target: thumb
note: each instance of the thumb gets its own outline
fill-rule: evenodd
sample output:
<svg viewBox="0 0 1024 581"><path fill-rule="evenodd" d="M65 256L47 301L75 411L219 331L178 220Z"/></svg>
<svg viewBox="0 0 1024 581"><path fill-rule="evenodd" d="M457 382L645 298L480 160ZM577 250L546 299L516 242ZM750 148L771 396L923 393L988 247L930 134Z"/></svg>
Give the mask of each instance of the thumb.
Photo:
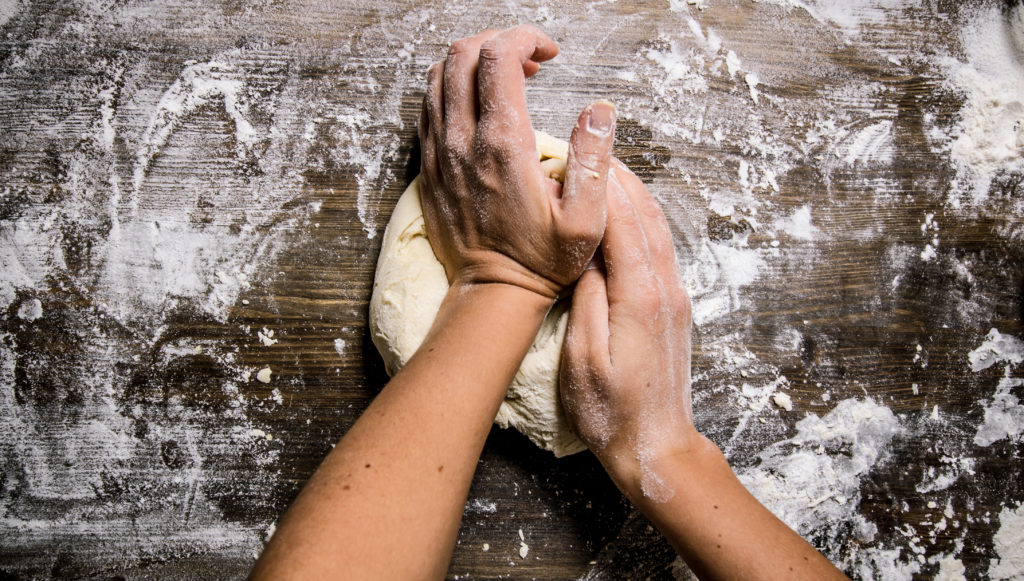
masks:
<svg viewBox="0 0 1024 581"><path fill-rule="evenodd" d="M563 349L563 360L562 371L572 373L582 367L607 373L610 368L609 327L609 309L605 275L603 271L603 265L598 257L584 272L578 281L574 290Z"/></svg>
<svg viewBox="0 0 1024 581"><path fill-rule="evenodd" d="M580 115L570 137L565 180L561 202L562 218L570 231L584 237L599 240L604 230L606 208L605 203L607 178L613 142L616 117L615 106L610 102L602 100L587 106Z"/></svg>

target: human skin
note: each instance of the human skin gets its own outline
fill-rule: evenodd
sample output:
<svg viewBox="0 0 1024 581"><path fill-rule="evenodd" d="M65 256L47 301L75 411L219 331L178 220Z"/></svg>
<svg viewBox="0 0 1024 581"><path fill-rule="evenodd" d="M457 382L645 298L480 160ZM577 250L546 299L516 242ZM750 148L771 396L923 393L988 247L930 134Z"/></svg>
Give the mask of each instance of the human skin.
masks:
<svg viewBox="0 0 1024 581"><path fill-rule="evenodd" d="M431 67L419 130L421 145L421 198L429 239L452 284L429 333L407 365L390 381L322 463L283 518L251 574L251 579L441 579L447 570L474 470L485 440L504 395L554 299L577 279L595 252L604 231L606 181L616 112L609 103L594 103L583 111L572 133L565 186L543 177L525 104L525 79L537 72L539 64L557 55L557 45L536 28L525 26L502 31L491 31L453 43L446 60Z"/></svg>
<svg viewBox="0 0 1024 581"><path fill-rule="evenodd" d="M576 433L593 451L625 496L651 520L701 579L744 580L806 579L810 580L847 579L829 561L757 501L737 479L719 449L694 428L690 397L691 321L690 302L680 277L672 238L663 212L639 179L617 160L609 173L607 193L607 228L601 247L602 261L587 269L575 287L560 373L560 393L564 408Z"/></svg>

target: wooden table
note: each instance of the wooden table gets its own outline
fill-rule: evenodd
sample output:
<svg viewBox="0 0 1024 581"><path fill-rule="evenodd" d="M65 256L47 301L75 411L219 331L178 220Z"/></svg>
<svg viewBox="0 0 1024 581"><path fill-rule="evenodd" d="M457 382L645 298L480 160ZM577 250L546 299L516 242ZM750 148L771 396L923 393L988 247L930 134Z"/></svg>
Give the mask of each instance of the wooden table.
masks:
<svg viewBox="0 0 1024 581"><path fill-rule="evenodd" d="M998 389L1022 396L1012 356L976 372L968 359L995 329L1010 343L1022 334L1024 177L1018 169L980 177L972 190L950 148L970 102L942 54L970 62L959 32L989 4L941 2L883 10L862 4L811 12L781 1L617 2L518 5L502 3L161 2L22 2L0 7L0 298L5 307L0 322L0 578L242 578L289 501L388 378L367 334L367 308L380 239L393 205L417 169L416 128L426 69L454 39L488 28L535 21L561 44L562 54L529 83L534 126L564 137L586 102L608 97L620 106L616 153L642 177L666 208L696 303L694 404L698 427L723 447L744 478L777 477L786 459L799 452L846 473L813 480L828 493L817 500L765 499L854 577L932 578L943 556L959 559L969 578L987 578L1001 515L1024 500L1020 430L981 446L975 438ZM557 460L516 433L494 429L480 462L449 574L457 579L669 579L683 573L670 548L625 502L589 453ZM842 405L874 410L888 430L875 438L843 431L811 440L804 418L827 418ZM256 378L268 366L269 384Z"/></svg>

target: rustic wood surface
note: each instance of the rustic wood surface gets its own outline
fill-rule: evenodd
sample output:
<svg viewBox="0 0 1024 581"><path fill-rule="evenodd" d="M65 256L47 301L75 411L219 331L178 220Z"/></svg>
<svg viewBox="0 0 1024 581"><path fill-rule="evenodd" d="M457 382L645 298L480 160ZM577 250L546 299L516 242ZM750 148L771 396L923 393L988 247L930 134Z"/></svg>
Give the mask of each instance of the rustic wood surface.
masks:
<svg viewBox="0 0 1024 581"><path fill-rule="evenodd" d="M967 97L949 82L937 58L963 56L961 28L982 9L1008 10L1012 3L915 2L887 11L860 1L856 32L784 1L530 3L71 1L5 2L0 40L0 256L3 266L0 391L0 578L243 578L271 528L322 459L388 379L367 334L367 308L380 239L392 206L418 168L415 128L426 69L453 39L487 28L535 21L562 44L562 54L529 83L534 126L564 137L581 107L599 97L619 103L618 155L642 177L666 208L699 307L709 309L694 329L694 404L699 428L725 448L737 469L757 470L764 450L795 435L802 417L827 415L841 400L871 401L893 410L902 429L858 477L855 497L831 499L878 528L869 541L842 518L805 522L803 533L858 578L893 575L863 556L898 549L893 561L914 578L934 577L944 554L961 560L968 578L987 578L1002 510L1024 501L1022 440L1012 435L981 447L973 441L1000 380L1015 377L1012 361L974 372L967 358L995 327L1005 336L1022 336L1024 175L1004 170L972 189L931 129L954 135ZM480 461L449 575L459 579L671 579L682 575L671 549L622 498L589 453L557 460L515 432L494 429ZM779 225L811 207L811 234ZM858 139L877 126L885 143L865 153ZM778 390L792 396L793 410L782 410L767 398ZM725 69L729 50L743 62L734 76ZM749 269L752 256L756 273L744 283L730 272ZM756 103L743 75L757 73ZM255 380L264 366L273 370L270 384ZM520 558L520 530L530 550ZM952 484L926 486L945 474Z"/></svg>

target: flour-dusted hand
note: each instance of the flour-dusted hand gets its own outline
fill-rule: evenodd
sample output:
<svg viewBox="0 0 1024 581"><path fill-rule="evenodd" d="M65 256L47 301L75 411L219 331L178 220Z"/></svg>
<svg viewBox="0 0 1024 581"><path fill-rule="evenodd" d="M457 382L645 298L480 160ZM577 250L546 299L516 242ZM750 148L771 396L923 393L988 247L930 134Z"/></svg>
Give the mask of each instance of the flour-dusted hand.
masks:
<svg viewBox="0 0 1024 581"><path fill-rule="evenodd" d="M613 162L607 189L608 210L607 229L601 248L605 268L588 268L575 288L560 375L561 398L570 421L576 432L621 484L643 484L645 494L660 495L658 478L644 468L661 457L682 451L695 440L690 399L691 319L690 302L679 275L671 233L661 209L638 178L619 162ZM634 483L620 482L624 479L640 479Z"/></svg>
<svg viewBox="0 0 1024 581"><path fill-rule="evenodd" d="M537 72L540 63L555 57L559 47L536 27L522 26L503 31L490 31L452 43L446 60L431 66L419 131L421 146L421 201L431 246L445 268L450 284L506 283L552 299L578 278L598 247L605 225L605 190L615 122L615 109L609 102L595 102L582 112L570 139L570 152L564 187L542 173L526 104L524 80Z"/></svg>

